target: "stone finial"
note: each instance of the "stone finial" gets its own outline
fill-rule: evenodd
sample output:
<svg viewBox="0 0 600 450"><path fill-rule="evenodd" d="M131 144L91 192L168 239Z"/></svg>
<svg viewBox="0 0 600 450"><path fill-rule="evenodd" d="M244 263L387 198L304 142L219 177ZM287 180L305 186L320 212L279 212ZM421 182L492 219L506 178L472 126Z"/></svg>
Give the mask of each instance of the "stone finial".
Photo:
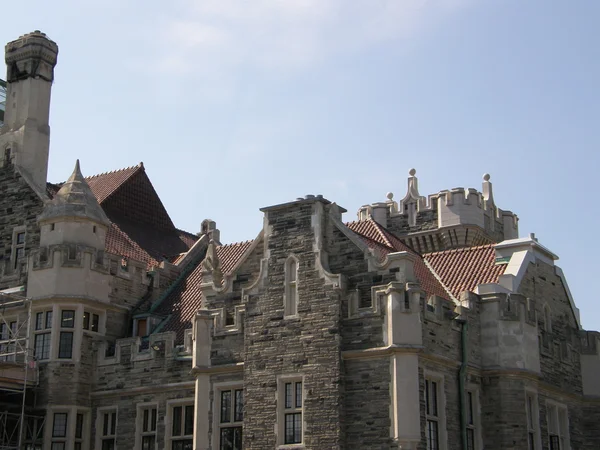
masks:
<svg viewBox="0 0 600 450"><path fill-rule="evenodd" d="M394 195L392 192L388 192L386 195L388 207L391 214L397 213L398 211L398 204L397 202L393 200Z"/></svg>
<svg viewBox="0 0 600 450"><path fill-rule="evenodd" d="M51 201L46 204L42 213L37 220L41 222L62 218L75 218L86 219L107 226L111 223L102 209L81 172L79 160L77 160L73 172L69 178L55 195Z"/></svg>
<svg viewBox="0 0 600 450"><path fill-rule="evenodd" d="M202 262L203 274L206 282L212 281L214 285L220 287L221 285L223 276L220 267L220 263L217 252L216 248L217 248L215 241L211 239L207 249L205 258Z"/></svg>
<svg viewBox="0 0 600 450"><path fill-rule="evenodd" d="M486 208L494 205L493 195L492 184L489 180L491 179L490 174L486 173L483 176L482 190L483 198L486 204Z"/></svg>
<svg viewBox="0 0 600 450"><path fill-rule="evenodd" d="M416 225L416 220L417 212L425 207L425 201L424 197L420 196L418 189L418 180L416 176L416 169L412 168L409 172L408 185L407 193L400 203L400 212L408 215L409 224L412 226Z"/></svg>

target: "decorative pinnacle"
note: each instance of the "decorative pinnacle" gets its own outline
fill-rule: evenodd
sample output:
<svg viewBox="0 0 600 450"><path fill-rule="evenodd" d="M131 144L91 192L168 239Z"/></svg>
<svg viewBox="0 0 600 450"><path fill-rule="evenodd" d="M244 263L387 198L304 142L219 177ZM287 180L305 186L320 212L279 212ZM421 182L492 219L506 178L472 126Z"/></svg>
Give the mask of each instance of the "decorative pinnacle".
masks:
<svg viewBox="0 0 600 450"><path fill-rule="evenodd" d="M489 173L485 173L483 176L483 180L487 182L487 181L491 180L489 179L491 178Z"/></svg>
<svg viewBox="0 0 600 450"><path fill-rule="evenodd" d="M411 170L410 168L409 175L411 176L415 176L416 174L416 169L412 168Z"/></svg>
<svg viewBox="0 0 600 450"><path fill-rule="evenodd" d="M393 201L393 198L394 194L392 192L388 192L386 195L386 198L391 201L392 199Z"/></svg>

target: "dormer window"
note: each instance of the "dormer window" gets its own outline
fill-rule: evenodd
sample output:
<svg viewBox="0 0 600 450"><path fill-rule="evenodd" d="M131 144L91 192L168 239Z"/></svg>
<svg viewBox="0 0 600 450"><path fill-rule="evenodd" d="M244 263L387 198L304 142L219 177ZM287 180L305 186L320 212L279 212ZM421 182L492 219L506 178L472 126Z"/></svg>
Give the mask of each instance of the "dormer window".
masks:
<svg viewBox="0 0 600 450"><path fill-rule="evenodd" d="M285 281L284 304L284 316L293 316L297 315L298 288L297 284L298 264L296 257L290 256L286 262L285 267Z"/></svg>

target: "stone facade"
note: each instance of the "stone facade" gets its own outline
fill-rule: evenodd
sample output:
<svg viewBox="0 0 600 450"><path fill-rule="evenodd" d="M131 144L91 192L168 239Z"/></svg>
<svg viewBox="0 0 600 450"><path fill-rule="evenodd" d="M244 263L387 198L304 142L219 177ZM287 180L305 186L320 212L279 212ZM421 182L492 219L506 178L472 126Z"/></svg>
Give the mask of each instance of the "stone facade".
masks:
<svg viewBox="0 0 600 450"><path fill-rule="evenodd" d="M581 329L578 312L555 256L532 236L518 239L517 216L495 206L489 175L484 176L482 191L460 188L421 197L414 169L409 173L407 194L398 204L389 193L387 200L360 208L357 222L342 223L343 208L319 196L308 196L289 203L263 208L264 226L253 241L222 246L215 221L206 219L197 238L186 234L174 245L160 246L178 233L139 167L85 179L78 164L66 183L39 188L45 184L47 129L30 141L17 141L23 120L8 103L7 122L0 135L0 143L11 145L0 167L0 319L0 426L17 426L22 398L26 404L21 448L58 449L320 449L475 450L534 449L592 450L600 447L600 334ZM57 46L37 31L10 44L8 94L26 92L43 97L40 108L48 107ZM161 205L156 215L149 211L135 222L137 204ZM19 448L18 434L0 437L3 448ZM41 52L45 66L38 73L28 58ZM22 397L8 392L26 386L27 373L35 375ZM48 111L35 110L35 121L47 119ZM24 352L17 351L17 342L26 342ZM183 249L166 255L163 249ZM7 332L15 324L15 336Z"/></svg>

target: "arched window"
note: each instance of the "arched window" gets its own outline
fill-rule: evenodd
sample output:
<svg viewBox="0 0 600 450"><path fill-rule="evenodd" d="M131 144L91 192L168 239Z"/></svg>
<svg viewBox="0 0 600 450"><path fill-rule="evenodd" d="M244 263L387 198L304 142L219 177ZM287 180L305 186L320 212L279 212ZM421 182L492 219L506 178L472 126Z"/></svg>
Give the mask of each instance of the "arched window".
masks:
<svg viewBox="0 0 600 450"><path fill-rule="evenodd" d="M298 261L294 256L290 256L287 260L285 266L285 281L284 304L284 316L295 316L297 313L298 289L297 283L298 267Z"/></svg>

